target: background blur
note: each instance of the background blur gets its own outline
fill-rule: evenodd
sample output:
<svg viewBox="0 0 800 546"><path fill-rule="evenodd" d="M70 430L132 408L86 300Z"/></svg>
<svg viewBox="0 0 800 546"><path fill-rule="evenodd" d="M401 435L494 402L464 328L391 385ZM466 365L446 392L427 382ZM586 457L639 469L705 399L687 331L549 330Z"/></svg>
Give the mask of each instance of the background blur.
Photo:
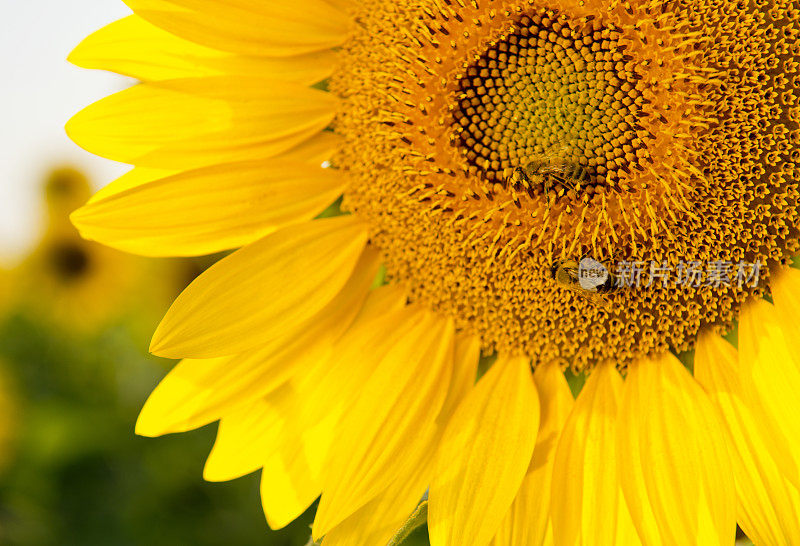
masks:
<svg viewBox="0 0 800 546"><path fill-rule="evenodd" d="M213 441L215 426L191 433L153 440L136 437L132 431L139 410L150 391L173 363L147 355L149 336L179 290L213 260L144 260L82 241L68 221L68 214L87 199L95 190L125 172L127 167L86 154L68 140L62 128L69 117L86 105L132 83L120 76L77 69L66 62L67 53L87 34L130 12L120 0L36 0L25 2L2 0L3 16L0 26L0 74L0 245L0 545L114 545L235 544L304 545L309 537L310 516L279 532L270 532L259 507L257 474L221 485L202 481L202 468Z"/></svg>
<svg viewBox="0 0 800 546"><path fill-rule="evenodd" d="M126 170L125 166L89 156L68 140L62 127L68 118L86 105L128 85L129 81L119 76L97 71L80 70L66 62L66 56L83 37L112 21L131 13L121 0L32 0L24 2L1 0L3 16L0 20L0 71L3 75L3 83L0 87L0 214L0 261L10 264L31 247L42 230L42 204L39 198L40 181L52 166L71 163L86 172L95 187L105 184Z"/></svg>

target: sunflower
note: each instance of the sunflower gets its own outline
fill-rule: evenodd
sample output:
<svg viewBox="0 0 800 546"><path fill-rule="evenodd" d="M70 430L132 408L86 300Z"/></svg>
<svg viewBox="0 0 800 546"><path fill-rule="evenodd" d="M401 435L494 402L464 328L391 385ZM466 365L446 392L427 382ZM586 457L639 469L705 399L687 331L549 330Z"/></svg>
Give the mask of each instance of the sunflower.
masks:
<svg viewBox="0 0 800 546"><path fill-rule="evenodd" d="M238 249L206 271L179 296L154 334L153 353L182 360L155 389L140 414L136 432L150 437L220 423L203 475L209 480L229 480L261 469L261 500L270 527L281 528L319 499L312 535L326 545L385 545L425 503L431 545L733 545L737 524L759 545L800 544L800 401L800 365L795 351L800 310L800 272L788 266L800 247L797 210L800 186L800 9L790 0L297 0L128 0L134 14L89 36L70 56L75 65L116 71L142 82L89 107L70 120L67 133L88 151L136 166L72 216L83 236L137 254L189 256ZM602 281L587 287L572 263L603 265ZM575 399L564 376L568 371L589 377ZM480 357L494 362L476 382ZM334 201L344 214L319 216ZM674 356L694 351L689 368Z"/></svg>
<svg viewBox="0 0 800 546"><path fill-rule="evenodd" d="M137 319L128 323L136 327L143 326L149 330L177 293L197 274L199 265L186 260L146 260L82 239L68 218L70 214L84 203L91 194L90 182L80 171L71 167L58 167L49 172L42 187L42 200L45 211L43 235L27 257L14 268L0 271L0 314L23 313L43 324L49 323L70 333L95 334L128 312Z"/></svg>
<svg viewBox="0 0 800 546"><path fill-rule="evenodd" d="M95 330L117 316L122 303L128 300L142 269L140 259L82 239L69 220L69 214L86 201L91 194L89 182L81 172L71 167L60 167L49 171L42 188L42 199L45 210L43 235L29 255L17 266L4 274L10 310L22 310L61 327L86 332Z"/></svg>

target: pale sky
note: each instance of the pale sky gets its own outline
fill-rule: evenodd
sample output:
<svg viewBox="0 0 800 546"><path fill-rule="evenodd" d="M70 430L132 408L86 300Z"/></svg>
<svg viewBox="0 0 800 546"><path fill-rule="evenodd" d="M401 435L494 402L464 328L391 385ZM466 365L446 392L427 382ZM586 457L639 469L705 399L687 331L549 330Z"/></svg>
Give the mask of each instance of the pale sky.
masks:
<svg viewBox="0 0 800 546"><path fill-rule="evenodd" d="M74 145L66 136L63 127L71 115L90 103L129 85L129 80L112 74L81 69L68 64L65 59L69 52L84 36L105 25L131 13L121 0L0 0L3 15L0 19L0 141L0 264L7 264L20 255L36 238L40 230L40 214L39 191L43 176L53 166L68 164L79 168L88 174L96 187L102 186L126 171L128 167L93 156Z"/></svg>

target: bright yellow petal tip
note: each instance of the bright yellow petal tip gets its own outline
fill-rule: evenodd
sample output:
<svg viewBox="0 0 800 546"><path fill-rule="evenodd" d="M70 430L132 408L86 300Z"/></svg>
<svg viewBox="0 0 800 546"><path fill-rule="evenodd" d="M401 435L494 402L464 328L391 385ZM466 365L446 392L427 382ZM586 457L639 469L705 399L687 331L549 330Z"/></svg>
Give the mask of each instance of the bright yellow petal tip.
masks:
<svg viewBox="0 0 800 546"><path fill-rule="evenodd" d="M215 264L194 281L176 300L154 334L150 349L152 353L166 357L208 358L239 353L299 328L335 297L350 276L363 250L367 237L365 226L352 217L345 216L286 227L234 253Z"/></svg>

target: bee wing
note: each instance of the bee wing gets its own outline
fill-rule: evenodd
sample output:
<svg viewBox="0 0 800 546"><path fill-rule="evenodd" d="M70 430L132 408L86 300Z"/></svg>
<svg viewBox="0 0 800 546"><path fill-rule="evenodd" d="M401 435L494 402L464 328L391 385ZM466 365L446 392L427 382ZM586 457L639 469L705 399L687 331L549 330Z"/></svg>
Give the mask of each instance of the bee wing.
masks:
<svg viewBox="0 0 800 546"><path fill-rule="evenodd" d="M536 160L530 163L537 165L537 170L542 168L564 163L565 152L569 154L569 148L564 149L560 146L555 147L551 146L544 151L540 156L537 156Z"/></svg>
<svg viewBox="0 0 800 546"><path fill-rule="evenodd" d="M578 280L578 272L577 268L570 267L566 266L560 266L556 272L555 279L558 283L572 287Z"/></svg>
<svg viewBox="0 0 800 546"><path fill-rule="evenodd" d="M561 163L571 152L571 148L567 143L567 141L562 139L549 146L540 154L533 156L527 164L528 166L529 174L534 174L542 168L552 163Z"/></svg>
<svg viewBox="0 0 800 546"><path fill-rule="evenodd" d="M561 286L574 294L578 297L587 301L588 301L594 305L600 306L607 309L610 303L598 293L594 291L588 291L583 289L574 283L562 283Z"/></svg>
<svg viewBox="0 0 800 546"><path fill-rule="evenodd" d="M548 174L557 175L566 180L572 178L572 174L575 169L574 165L564 160L560 159L550 163L542 170Z"/></svg>
<svg viewBox="0 0 800 546"><path fill-rule="evenodd" d="M549 147L545 154L548 158L562 159L570 157L572 154L572 148L566 140L560 140L555 143Z"/></svg>
<svg viewBox="0 0 800 546"><path fill-rule="evenodd" d="M571 134L564 134L547 148L544 155L550 158L559 158L563 159L572 157L574 153L574 145L570 143L574 141L574 136Z"/></svg>
<svg viewBox="0 0 800 546"><path fill-rule="evenodd" d="M541 163L536 170L544 174L561 176L564 180L575 178L575 173L579 171L581 168L575 157L575 150L565 141L559 141L546 150L542 158Z"/></svg>

